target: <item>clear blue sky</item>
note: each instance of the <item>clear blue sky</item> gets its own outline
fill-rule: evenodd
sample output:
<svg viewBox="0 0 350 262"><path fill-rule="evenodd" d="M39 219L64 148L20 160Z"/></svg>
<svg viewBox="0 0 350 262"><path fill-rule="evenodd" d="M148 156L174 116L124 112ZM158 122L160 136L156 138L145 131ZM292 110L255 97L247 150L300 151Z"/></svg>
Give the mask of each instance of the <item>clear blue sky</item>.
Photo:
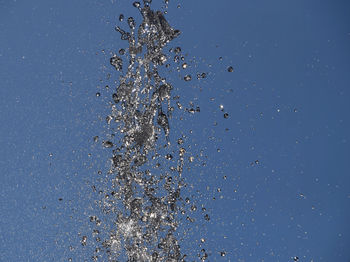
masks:
<svg viewBox="0 0 350 262"><path fill-rule="evenodd" d="M182 122L171 123L173 134L192 131L189 141L194 155L203 149L201 160L187 171L186 176L193 189L183 193L191 195L208 209L211 218L208 223L199 213L191 236L181 244L184 250L199 249L199 240L202 236L207 240L203 246L210 254L209 261L292 261L295 255L302 262L335 261L350 262L350 178L349 173L350 151L349 87L350 81L350 5L347 1L261 0L244 1L228 0L188 0L184 1L170 0L167 18L172 26L183 32L170 46L180 46L190 62L189 71L194 79L197 72L206 72L208 77L199 81L183 82L184 71L172 72L168 76L184 104L192 101L202 109L200 113L186 116ZM90 253L80 245L81 234L87 234L91 230L88 218L93 212L95 196L91 191L91 183L96 179L98 170L105 170L110 152L94 144L93 137L97 135L102 137L108 133L104 120L109 111L110 92L104 88L119 78L109 64L110 54L125 46L114 29L120 13L140 19L138 12L127 0L96 1L0 0L0 114L1 118L0 133L0 261L66 261L70 257L75 261L90 260ZM153 0L153 9L161 8L160 0ZM229 66L234 68L233 72L226 71ZM220 256L221 251L227 252L225 257ZM95 92L102 92L98 99ZM224 113L230 114L226 120Z"/></svg>

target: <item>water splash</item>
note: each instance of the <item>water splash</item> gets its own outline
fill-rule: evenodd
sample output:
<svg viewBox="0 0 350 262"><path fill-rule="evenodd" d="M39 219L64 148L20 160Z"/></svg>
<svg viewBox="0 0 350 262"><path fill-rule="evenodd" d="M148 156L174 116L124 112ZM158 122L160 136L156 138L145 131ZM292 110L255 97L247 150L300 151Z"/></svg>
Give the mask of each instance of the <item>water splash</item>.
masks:
<svg viewBox="0 0 350 262"><path fill-rule="evenodd" d="M126 19L129 28L129 32L118 26L114 29L121 34L121 39L128 41L128 49L119 49L119 55L124 55L128 58L124 60L116 54L111 57L110 64L118 71L122 72L115 92L112 96L114 103L110 114L107 118L107 124L114 128L115 132L113 141L103 141L104 147L112 149L111 165L108 175L109 187L105 189L105 197L98 203L103 212L115 218L115 222L100 246L95 252L93 258L97 261L101 255L99 251L104 250L109 260L114 261L124 258L131 262L154 261L184 261L185 255L181 254L179 242L176 231L179 225L177 216L179 210L177 203L181 197L181 189L184 185L182 177L185 149L180 147L176 157L169 153L165 153L164 157L169 163L169 171L159 170L161 154L157 148L161 147L165 151L170 150L170 127L172 115L171 99L172 85L163 77L159 74L159 70L168 59L163 50L168 43L179 35L180 31L171 27L161 11L153 11L150 6L151 0L144 0L142 6L140 2L134 2L133 6L139 10L143 19L138 28L133 17ZM176 47L175 54L181 53L181 47ZM124 21L124 15L120 15L119 20ZM163 140L165 145L161 146Z"/></svg>

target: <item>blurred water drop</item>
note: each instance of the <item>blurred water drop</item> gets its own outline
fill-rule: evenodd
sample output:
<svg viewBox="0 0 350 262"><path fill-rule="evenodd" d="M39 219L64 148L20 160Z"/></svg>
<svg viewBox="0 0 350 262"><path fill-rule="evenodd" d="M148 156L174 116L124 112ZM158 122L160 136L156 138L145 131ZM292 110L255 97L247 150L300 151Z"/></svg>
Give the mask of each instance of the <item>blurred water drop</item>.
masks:
<svg viewBox="0 0 350 262"><path fill-rule="evenodd" d="M88 245L87 244L87 236L83 236L81 240L81 244L84 246Z"/></svg>
<svg viewBox="0 0 350 262"><path fill-rule="evenodd" d="M103 144L104 147L107 148L112 148L113 147L113 143L110 141L104 141Z"/></svg>
<svg viewBox="0 0 350 262"><path fill-rule="evenodd" d="M191 75L186 75L184 78L185 81L190 81L192 79Z"/></svg>
<svg viewBox="0 0 350 262"><path fill-rule="evenodd" d="M118 49L120 50L118 51L120 55L124 55L125 53L125 49L121 48L122 49Z"/></svg>

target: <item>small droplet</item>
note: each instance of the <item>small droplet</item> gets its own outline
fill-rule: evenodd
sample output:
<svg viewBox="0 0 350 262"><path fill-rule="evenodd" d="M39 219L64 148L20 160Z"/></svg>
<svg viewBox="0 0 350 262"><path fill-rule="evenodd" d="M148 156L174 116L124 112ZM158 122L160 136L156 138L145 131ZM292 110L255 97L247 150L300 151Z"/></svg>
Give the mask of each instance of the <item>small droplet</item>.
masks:
<svg viewBox="0 0 350 262"><path fill-rule="evenodd" d="M229 116L228 113L224 113L224 117L226 120Z"/></svg>
<svg viewBox="0 0 350 262"><path fill-rule="evenodd" d="M131 29L134 29L135 27L135 21L133 17L129 17L127 21L128 21L128 24Z"/></svg>
<svg viewBox="0 0 350 262"><path fill-rule="evenodd" d="M83 236L81 242L82 245L85 246L86 246L87 242L87 236Z"/></svg>
<svg viewBox="0 0 350 262"><path fill-rule="evenodd" d="M169 132L169 124L168 119L166 115L164 113L160 112L158 115L157 122L163 129L165 133L166 136L168 136Z"/></svg>
<svg viewBox="0 0 350 262"><path fill-rule="evenodd" d="M170 154L168 154L164 157L168 160L174 159L172 158L174 157Z"/></svg>
<svg viewBox="0 0 350 262"><path fill-rule="evenodd" d="M133 5L134 7L139 8L140 8L141 5L140 2L134 2Z"/></svg>
<svg viewBox="0 0 350 262"><path fill-rule="evenodd" d="M126 51L124 50L126 49L120 48L122 49L118 49L120 50L118 51L120 55L124 55Z"/></svg>
<svg viewBox="0 0 350 262"><path fill-rule="evenodd" d="M124 15L122 14L120 14L119 19L119 20L121 23L124 19Z"/></svg>
<svg viewBox="0 0 350 262"><path fill-rule="evenodd" d="M113 93L112 98L113 99L115 103L119 103L119 99L117 94L115 93Z"/></svg>
<svg viewBox="0 0 350 262"><path fill-rule="evenodd" d="M183 69L186 69L188 65L186 64L188 63L183 63L182 66Z"/></svg>
<svg viewBox="0 0 350 262"><path fill-rule="evenodd" d="M226 252L225 251L221 251L220 254L222 257L226 256Z"/></svg>
<svg viewBox="0 0 350 262"><path fill-rule="evenodd" d="M113 147L113 143L110 141L104 141L103 144L104 147L107 148L112 148Z"/></svg>
<svg viewBox="0 0 350 262"><path fill-rule="evenodd" d="M100 97L101 94L98 92L96 93L96 97Z"/></svg>
<svg viewBox="0 0 350 262"><path fill-rule="evenodd" d="M181 52L181 48L180 47L176 47L174 50L175 53L177 54Z"/></svg>
<svg viewBox="0 0 350 262"><path fill-rule="evenodd" d="M95 141L93 142L98 142L99 138L98 136L94 136L93 140Z"/></svg>
<svg viewBox="0 0 350 262"><path fill-rule="evenodd" d="M190 81L191 79L191 75L186 75L184 78L185 81Z"/></svg>
<svg viewBox="0 0 350 262"><path fill-rule="evenodd" d="M229 71L227 72L233 72L234 70L232 66L231 66L230 67L229 66L227 70Z"/></svg>
<svg viewBox="0 0 350 262"><path fill-rule="evenodd" d="M109 126L111 122L113 118L113 117L109 115L106 117L106 121Z"/></svg>

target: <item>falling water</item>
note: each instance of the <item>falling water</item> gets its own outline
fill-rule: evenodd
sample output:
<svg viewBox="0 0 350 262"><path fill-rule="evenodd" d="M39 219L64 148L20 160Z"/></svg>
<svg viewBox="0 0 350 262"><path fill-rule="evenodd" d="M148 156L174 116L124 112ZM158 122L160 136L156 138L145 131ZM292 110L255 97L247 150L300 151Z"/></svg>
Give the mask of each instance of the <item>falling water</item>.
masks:
<svg viewBox="0 0 350 262"><path fill-rule="evenodd" d="M110 58L110 64L121 73L117 87L112 96L113 103L111 112L106 121L114 131L112 135L113 139L103 142L103 146L112 150L110 169L108 173L108 181L103 192L108 192L99 203L101 210L115 221L105 236L105 239L97 238L99 248L97 248L93 257L96 261L102 256L107 256L110 261L133 261L137 262L148 261L183 261L186 256L181 252L177 231L179 225L178 214L180 210L178 203L181 199L181 190L185 185L182 177L185 149L180 145L184 142L181 137L175 144L170 138L172 113L174 109L172 105L172 85L159 72L168 59L163 50L168 43L179 35L181 31L171 28L162 11L155 11L150 8L151 0L144 0L142 4L134 1L133 6L139 10L142 16L142 21L138 27L133 17L125 19L130 29L126 30L118 26L115 29L128 44L128 48L120 50ZM177 47L174 51L176 55L175 59L179 59L181 48ZM177 145L177 153L173 155L172 143ZM184 81L191 81L191 76L186 74ZM94 222L100 220L94 216L89 219ZM124 21L124 15L120 15L119 20ZM94 230L95 235L100 234L100 230ZM161 165L168 165L168 168L160 168ZM83 238L82 245L87 242ZM184 62L183 67L188 66Z"/></svg>

